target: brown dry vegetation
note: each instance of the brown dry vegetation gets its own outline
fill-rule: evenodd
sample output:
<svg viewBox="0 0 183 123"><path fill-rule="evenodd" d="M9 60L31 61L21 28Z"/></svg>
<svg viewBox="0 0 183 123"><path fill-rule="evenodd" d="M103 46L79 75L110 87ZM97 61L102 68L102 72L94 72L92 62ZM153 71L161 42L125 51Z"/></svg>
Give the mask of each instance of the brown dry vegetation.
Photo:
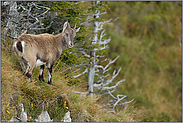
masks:
<svg viewBox="0 0 183 123"><path fill-rule="evenodd" d="M104 110L99 107L100 104L96 102L97 97L95 96L92 98L88 97L84 97L74 93L72 90L82 90L82 88L77 88L73 86L68 86L67 82L71 79L63 76L61 72L53 72L53 86L51 86L46 83L42 83L38 81L38 68L35 68L33 72L33 82L29 83L23 75L23 73L16 57L14 53L7 51L2 44L1 51L1 118L3 122L9 120L14 116L19 115L20 111L18 107L19 103L23 103L26 111L28 112L28 121L34 121L37 115L39 115L43 109L48 111L53 121L60 122L67 110L71 110L71 115L72 121L77 122L89 122L87 121L94 122L126 122L130 121L133 116L133 121L141 121L143 115L143 111L135 109L132 104L123 112L116 115L108 113ZM63 105L66 100L66 106ZM69 109L65 108L68 107Z"/></svg>

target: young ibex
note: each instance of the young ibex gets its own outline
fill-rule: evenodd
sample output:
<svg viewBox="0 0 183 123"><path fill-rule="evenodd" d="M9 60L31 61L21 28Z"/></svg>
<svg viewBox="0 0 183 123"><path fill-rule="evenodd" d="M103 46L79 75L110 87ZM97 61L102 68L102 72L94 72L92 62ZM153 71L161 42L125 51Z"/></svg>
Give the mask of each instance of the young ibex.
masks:
<svg viewBox="0 0 183 123"><path fill-rule="evenodd" d="M62 33L61 33L57 35L45 34L34 35L30 34L25 34L19 37L15 43L14 41L13 48L14 50L17 55L22 68L25 73L24 73L29 79L31 82L32 70L33 70L35 66L39 66L40 71L39 76L39 80L44 82L43 73L44 68L44 64L46 64L46 66L48 74L48 84L52 84L51 78L52 76L52 69L54 62L58 59L62 52L65 48L67 46L70 48L74 47L73 40L76 35L76 32L78 32L80 28L76 29L76 24L73 30L72 28L71 28L69 23L67 22L65 22L63 28Z"/></svg>

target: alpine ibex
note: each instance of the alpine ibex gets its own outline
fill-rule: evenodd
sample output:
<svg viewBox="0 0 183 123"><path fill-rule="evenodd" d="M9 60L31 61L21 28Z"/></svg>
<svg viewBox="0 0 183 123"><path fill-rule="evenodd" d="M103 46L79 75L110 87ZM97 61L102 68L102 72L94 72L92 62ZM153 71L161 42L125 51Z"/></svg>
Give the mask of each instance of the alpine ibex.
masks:
<svg viewBox="0 0 183 123"><path fill-rule="evenodd" d="M32 72L35 66L39 66L40 71L39 76L39 80L44 82L43 73L44 68L44 64L46 64L46 66L48 74L48 84L52 84L51 78L52 76L52 69L54 62L58 59L62 52L65 48L67 46L70 48L74 47L73 40L76 35L76 32L78 32L80 28L76 29L76 24L73 30L72 28L71 28L69 23L67 22L65 22L63 28L62 33L61 33L57 35L53 35L45 33L45 34L34 35L30 34L25 34L21 36L14 42L13 47L14 50L18 57L18 59L24 72L25 76L27 76L31 82L31 80Z"/></svg>

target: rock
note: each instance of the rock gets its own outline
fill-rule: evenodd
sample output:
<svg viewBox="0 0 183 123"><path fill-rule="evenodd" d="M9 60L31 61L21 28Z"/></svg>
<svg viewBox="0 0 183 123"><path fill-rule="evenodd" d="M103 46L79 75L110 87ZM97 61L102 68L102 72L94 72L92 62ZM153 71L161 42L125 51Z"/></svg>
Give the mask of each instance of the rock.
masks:
<svg viewBox="0 0 183 123"><path fill-rule="evenodd" d="M38 119L35 119L36 122L53 122L53 119L50 119L50 117L47 111L42 111L40 115L39 114Z"/></svg>
<svg viewBox="0 0 183 123"><path fill-rule="evenodd" d="M20 122L20 120L16 118L12 117L8 122Z"/></svg>
<svg viewBox="0 0 183 123"><path fill-rule="evenodd" d="M28 112L24 111L24 109L22 102L19 106L21 109L22 110L20 116L18 117L13 117L7 122L27 122L27 113Z"/></svg>
<svg viewBox="0 0 183 123"><path fill-rule="evenodd" d="M65 115L64 118L60 121L63 122L71 122L70 114L69 110Z"/></svg>
<svg viewBox="0 0 183 123"><path fill-rule="evenodd" d="M21 102L20 106L22 109L22 113L21 111L20 118L21 122L27 122L27 112L25 111L24 110L23 104Z"/></svg>

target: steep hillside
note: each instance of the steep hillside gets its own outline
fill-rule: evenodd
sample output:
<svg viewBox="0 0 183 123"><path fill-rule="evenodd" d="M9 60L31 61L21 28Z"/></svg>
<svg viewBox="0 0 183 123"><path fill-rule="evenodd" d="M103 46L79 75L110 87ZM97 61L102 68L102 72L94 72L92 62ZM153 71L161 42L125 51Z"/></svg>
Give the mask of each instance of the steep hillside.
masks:
<svg viewBox="0 0 183 123"><path fill-rule="evenodd" d="M20 114L20 110L18 106L21 103L23 103L26 111L28 112L28 121L34 121L37 115L39 115L43 109L47 110L54 122L60 122L67 110L71 111L71 117L73 122L89 122L87 121L94 122L128 122L133 118L134 121L140 121L140 119L142 112L139 111L138 115L136 115L137 111L132 105L125 111L117 115L106 113L103 109L99 108L100 103L99 105L96 101L97 97L95 96L92 98L88 97L84 97L74 93L72 90L76 90L76 87L68 85L68 81L70 81L69 77L62 75L62 72L53 72L53 85L51 86L46 83L39 82L38 77L38 68L35 68L33 72L33 82L29 83L22 74L21 68L14 53L9 52L3 48L2 44L1 51L1 118L3 122L11 119L12 117ZM47 75L45 70L45 78Z"/></svg>

